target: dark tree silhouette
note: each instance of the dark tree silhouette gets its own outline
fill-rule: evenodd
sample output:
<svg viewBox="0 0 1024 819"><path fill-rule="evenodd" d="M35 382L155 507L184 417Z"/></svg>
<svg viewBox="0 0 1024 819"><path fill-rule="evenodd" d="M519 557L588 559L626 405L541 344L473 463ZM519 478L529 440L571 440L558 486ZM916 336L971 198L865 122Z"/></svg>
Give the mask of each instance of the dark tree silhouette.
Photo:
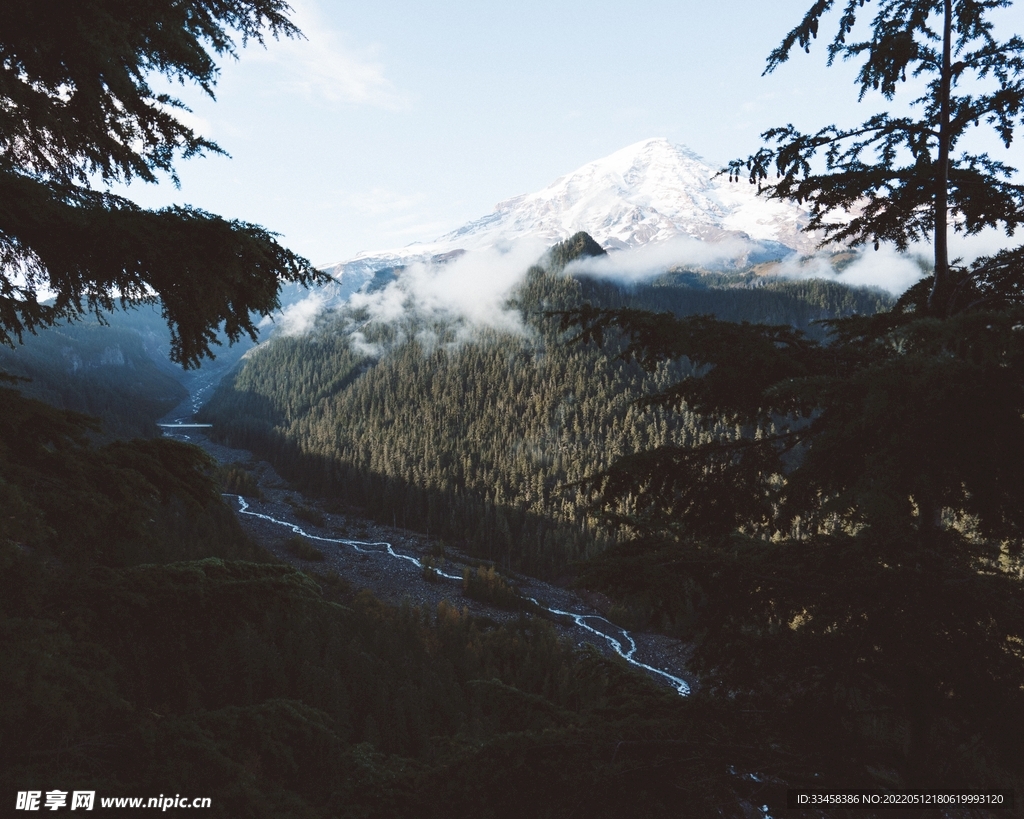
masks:
<svg viewBox="0 0 1024 819"><path fill-rule="evenodd" d="M183 206L149 211L95 186L104 183L157 180L160 174L174 175L174 160L223 150L185 125L174 114L184 103L151 87L150 78L158 74L171 81L195 83L212 96L218 73L215 57L236 57L236 42L263 41L263 36L301 36L286 15L289 6L282 0L144 0L127 4L113 0L15 0L4 4L0 54L0 341L10 344L26 331L126 303L158 299L172 332L172 356L192 367L210 353L220 327L232 341L256 333L251 314L265 314L276 307L280 280L309 284L321 278L306 260L280 246L266 229ZM45 294L54 294L53 303L43 303Z"/></svg>
<svg viewBox="0 0 1024 819"><path fill-rule="evenodd" d="M856 244L890 242L903 251L915 240L931 238L934 251L934 276L928 302L931 313L948 313L957 283L947 249L950 228L972 234L988 227L1002 227L1010 234L1024 222L1024 186L1014 181L1015 169L985 153L976 153L961 143L973 129L989 126L1007 148L1024 116L1024 40L1015 35L1004 41L994 38L991 11L1012 5L1010 0L847 0L839 17L837 31L828 48L828 65L838 59L862 61L857 77L860 99L875 90L891 101L908 80L927 79L926 92L911 102L912 115L875 114L859 126L844 129L831 124L810 135L789 125L768 130L762 136L768 145L746 159L730 163L731 176L746 176L772 197L806 202L813 212L809 228L824 230L827 242ZM767 74L788 60L794 48L809 50L827 13L837 5L833 0L818 0L768 58ZM875 11L862 40L857 38L869 10Z"/></svg>
<svg viewBox="0 0 1024 819"><path fill-rule="evenodd" d="M590 580L615 593L670 610L694 610L701 643L695 656L708 688L775 720L767 729L783 750L775 761L793 776L892 786L994 785L1024 767L1024 743L1012 723L1024 718L1024 618L1021 551L1024 539L1024 359L1023 252L1011 249L963 268L946 259L947 221L970 233L995 224L1010 232L1024 220L1024 188L1009 179L1013 170L985 155L953 154L966 130L987 121L1009 145L1024 101L1024 40L995 40L987 14L1010 3L943 0L850 0L844 8L829 56L865 59L857 83L891 98L908 74L931 78L917 118L877 115L855 130L830 126L810 136L786 126L763 135L773 145L730 167L734 175L745 173L770 196L810 202L813 222L835 242L893 241L898 248L934 232L936 274L908 291L888 313L826 321L831 336L822 344L790 328L588 307L565 314L563 326L582 325L581 339L602 342L609 333L626 335L628 355L650 368L685 357L695 371L646 403L703 416L708 432L693 446L660 446L620 459L590 482L597 504L635 537L590 568ZM809 47L832 0L819 0L768 59L769 72L786 60L794 47ZM858 15L874 6L867 41L850 42ZM980 80L977 93L956 93L971 73ZM725 419L736 432L724 438L710 434ZM850 219L828 223L827 216L849 208Z"/></svg>

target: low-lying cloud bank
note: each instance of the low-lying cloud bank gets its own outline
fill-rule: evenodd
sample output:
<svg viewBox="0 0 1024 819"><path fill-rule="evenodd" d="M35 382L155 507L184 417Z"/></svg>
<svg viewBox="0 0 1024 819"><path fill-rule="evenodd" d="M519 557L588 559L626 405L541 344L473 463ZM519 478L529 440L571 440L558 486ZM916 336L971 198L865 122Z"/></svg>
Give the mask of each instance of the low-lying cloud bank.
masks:
<svg viewBox="0 0 1024 819"><path fill-rule="evenodd" d="M890 245L883 245L876 251L870 246L857 249L857 257L840 271L833 270L824 253L800 264L793 258L784 262L778 274L792 278L815 278L830 279L852 286L862 286L878 288L898 296L923 277L929 275L933 262L933 248L930 243L921 242L913 245L904 253L899 253ZM994 254L1009 244L1006 235L999 231L989 230L973 236L954 234L949 237L949 251L951 261L959 259L961 264L969 264L980 257Z"/></svg>
<svg viewBox="0 0 1024 819"><path fill-rule="evenodd" d="M523 280L526 272L543 254L546 248L542 242L523 240L501 247L466 253L442 264L416 263L402 269L394 280L380 290L354 293L347 303L354 309L364 311L370 319L384 323L395 323L413 317L424 320L456 320L480 327L515 333L526 332L518 311L507 308L507 303L514 290Z"/></svg>
<svg viewBox="0 0 1024 819"><path fill-rule="evenodd" d="M504 246L469 252L443 263L416 262L404 268L381 289L353 294L348 301L349 314L360 315L360 321L348 324L354 344L368 354L379 354L380 348L367 342L362 332L365 322L386 324L396 329L401 337L411 329L430 348L436 339L428 325L442 321L457 343L469 339L480 329L527 335L528 331L518 310L510 308L508 302L532 265L542 261L547 248L542 241L520 240ZM685 237L673 241L576 260L565 269L570 275L587 275L631 285L643 283L674 268L687 267L727 270L738 260L755 258L765 253L765 246L735 236L716 243ZM771 274L793 279L828 279L848 285L878 288L898 296L927 273L931 248L924 243L902 254L884 245L877 251L870 247L856 249L854 258L837 271L829 252L812 257L788 256L779 262ZM311 331L319 315L333 305L323 291L314 291L302 300L285 308L275 319L276 332L290 337ZM995 231L974 237L952 236L950 254L968 263L979 256L994 253L1006 244L1006 237Z"/></svg>
<svg viewBox="0 0 1024 819"><path fill-rule="evenodd" d="M575 275L579 274L609 279L625 284L639 284L658 276L675 267L692 266L705 268L728 267L736 260L746 258L762 249L760 245L740 237L731 237L718 242L707 242L691 237L680 237L664 242L622 250L614 250L603 256L581 258L567 265L566 272Z"/></svg>
<svg viewBox="0 0 1024 819"><path fill-rule="evenodd" d="M834 268L828 255L822 254L806 259L790 257L781 263L776 275L792 279L823 279L835 281L849 286L881 289L897 297L904 292L926 274L927 261L921 256L912 253L902 254L891 247L881 246L877 252L872 248L858 248L854 260L840 270Z"/></svg>
<svg viewBox="0 0 1024 819"><path fill-rule="evenodd" d="M735 260L754 260L765 253L765 246L740 238L729 238L719 242L706 242L692 238L684 237L664 243L611 252L605 256L577 260L567 267L568 272L613 280L625 284L639 284L676 267L693 267L724 270L735 266ZM899 296L930 271L933 250L929 243L917 243L901 254L892 245L881 245L877 251L870 246L855 248L852 262L847 258L837 271L831 252L824 250L810 257L795 254L782 258L770 274L792 279L824 279L836 281L846 285L877 288ZM950 259L960 258L962 264L968 264L980 256L991 255L1008 245L1007 237L999 231L990 230L974 236L950 235Z"/></svg>
<svg viewBox="0 0 1024 819"><path fill-rule="evenodd" d="M609 279L625 284L640 284L677 267L694 267L708 269L728 269L736 259L755 259L766 251L762 245L740 238L732 238L719 242L705 242L691 238L682 238L668 242L610 253L606 256L578 260L567 267L567 272ZM812 257L802 257L794 254L779 260L778 266L770 271L771 275L794 279L831 279L848 285L880 288L898 296L924 275L916 253L901 254L890 248L882 247L879 251L858 249L856 258L837 272L830 253L824 252Z"/></svg>
<svg viewBox="0 0 1024 819"><path fill-rule="evenodd" d="M274 327L277 334L284 336L295 336L304 335L312 329L318 316L328 307L328 297L321 291L314 290L301 300L285 307L280 313L273 317L266 317L260 323L260 328Z"/></svg>

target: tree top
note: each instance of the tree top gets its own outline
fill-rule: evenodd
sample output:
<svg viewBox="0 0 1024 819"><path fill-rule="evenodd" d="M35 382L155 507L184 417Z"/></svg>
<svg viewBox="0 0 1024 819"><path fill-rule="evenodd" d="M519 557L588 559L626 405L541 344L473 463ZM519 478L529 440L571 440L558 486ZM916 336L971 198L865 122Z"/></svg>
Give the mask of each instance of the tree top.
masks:
<svg viewBox="0 0 1024 819"><path fill-rule="evenodd" d="M0 342L11 344L26 331L126 304L159 299L172 333L172 357L190 367L211 356L219 328L233 341L257 334L252 315L276 310L281 280L306 285L325 279L305 259L278 245L274 234L250 222L230 221L188 206L146 211L123 197L94 188L94 183L154 182L164 172L176 183L174 160L223 150L182 123L174 114L187 108L178 98L150 86L155 75L180 84L195 84L212 97L219 70L216 57L237 57L237 45L269 36L302 36L288 18L289 6L282 0L14 0L5 4L0 50ZM53 303L44 303L45 294L56 294Z"/></svg>

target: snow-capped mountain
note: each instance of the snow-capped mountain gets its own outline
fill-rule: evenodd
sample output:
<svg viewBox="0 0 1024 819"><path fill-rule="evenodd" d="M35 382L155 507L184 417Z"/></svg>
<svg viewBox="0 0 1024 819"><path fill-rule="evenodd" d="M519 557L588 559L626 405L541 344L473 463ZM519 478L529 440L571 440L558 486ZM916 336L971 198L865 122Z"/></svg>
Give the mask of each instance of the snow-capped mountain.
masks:
<svg viewBox="0 0 1024 819"><path fill-rule="evenodd" d="M335 298L345 298L371 280L376 272L418 261L440 260L452 253L488 248L528 237L552 244L583 230L609 251L663 243L685 236L716 244L728 238L746 239L747 252L763 258L779 258L792 252L810 252L816 240L800 231L810 219L806 211L792 204L764 199L745 181L730 183L720 170L686 148L661 139L647 139L585 165L536 192L501 201L492 212L428 243L416 243L399 249L361 254L350 260L325 268L338 282Z"/></svg>
<svg viewBox="0 0 1024 819"><path fill-rule="evenodd" d="M794 249L808 244L799 229L807 223L807 213L791 205L761 199L750 184L729 182L717 173L722 169L711 165L687 148L674 145L663 139L649 139L587 164L536 193L518 196L498 204L494 212L441 237L437 242L468 247L492 243L497 236L506 240L536 236L550 244L584 230L606 249L624 249L686 236L716 242L728 235L747 237L756 241L775 242Z"/></svg>

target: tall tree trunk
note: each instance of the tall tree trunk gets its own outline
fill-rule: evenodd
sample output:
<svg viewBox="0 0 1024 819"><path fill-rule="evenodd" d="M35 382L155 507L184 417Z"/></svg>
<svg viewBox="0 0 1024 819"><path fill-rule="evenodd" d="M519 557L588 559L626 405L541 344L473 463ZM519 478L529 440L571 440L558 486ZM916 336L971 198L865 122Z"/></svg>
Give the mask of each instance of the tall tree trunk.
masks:
<svg viewBox="0 0 1024 819"><path fill-rule="evenodd" d="M934 281L929 300L929 313L943 315L947 312L951 288L948 252L948 201L950 134L951 58L953 0L944 0L943 19L942 67L940 79L940 112L938 158L936 172L934 202Z"/></svg>

